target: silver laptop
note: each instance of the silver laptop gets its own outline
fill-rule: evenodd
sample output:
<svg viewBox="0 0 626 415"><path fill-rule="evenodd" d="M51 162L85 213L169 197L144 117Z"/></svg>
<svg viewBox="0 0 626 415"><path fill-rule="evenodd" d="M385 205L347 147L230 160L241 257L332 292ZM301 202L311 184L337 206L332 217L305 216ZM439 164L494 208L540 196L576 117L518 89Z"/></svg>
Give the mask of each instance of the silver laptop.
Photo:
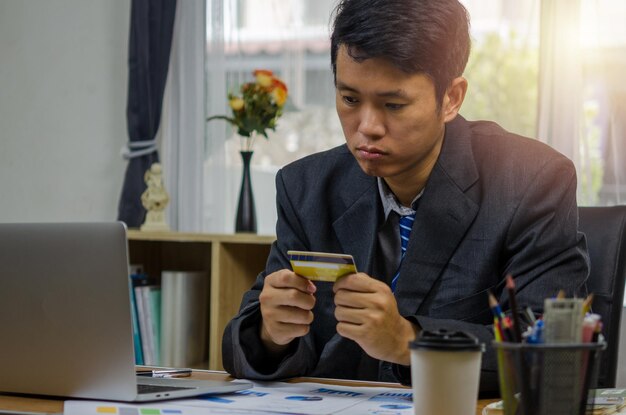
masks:
<svg viewBox="0 0 626 415"><path fill-rule="evenodd" d="M231 392L251 387L251 383L179 379L166 379L136 376L130 303L126 227L122 222L107 223L50 223L0 224L0 392L48 395L105 400L132 401L146 401Z"/></svg>

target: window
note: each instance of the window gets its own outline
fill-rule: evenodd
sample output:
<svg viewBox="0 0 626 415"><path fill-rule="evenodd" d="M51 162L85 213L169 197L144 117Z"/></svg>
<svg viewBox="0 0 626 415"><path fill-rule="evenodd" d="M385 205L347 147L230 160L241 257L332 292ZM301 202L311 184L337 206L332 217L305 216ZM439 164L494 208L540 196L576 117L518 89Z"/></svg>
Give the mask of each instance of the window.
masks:
<svg viewBox="0 0 626 415"><path fill-rule="evenodd" d="M262 139L255 143L252 164L252 178L257 208L258 233L273 234L276 219L274 177L279 168L296 159L341 144L344 140L334 106L334 91L329 54L330 17L335 0L207 0L207 115L227 114L226 93L252 78L251 72L258 68L270 69L282 78L289 87L291 107L280 120L277 129L267 141ZM493 120L512 132L537 138L538 125L542 122L538 114L540 66L540 14L546 9L539 0L510 1L504 0L461 0L471 15L472 50L465 74L469 82L469 91L460 113L467 118ZM623 121L626 110L626 91L619 74L626 72L626 28L622 23L626 16L626 4L618 0L607 1L581 0L581 38L584 48L583 117L579 150L580 155L565 154L576 161L579 177L579 204L624 203L626 174L623 156L626 145L626 128ZM206 185L204 229L211 232L232 232L241 171L239 143L230 126L220 121L207 125ZM574 140L578 137L555 137L555 143Z"/></svg>
<svg viewBox="0 0 626 415"><path fill-rule="evenodd" d="M626 71L626 27L623 23L626 19L626 3L619 0L581 0L581 22L580 36L583 82L583 121L583 130L580 142L579 183L579 202L588 205L610 205L626 203L626 86L623 81L623 75Z"/></svg>
<svg viewBox="0 0 626 415"><path fill-rule="evenodd" d="M208 83L207 101L208 115L227 113L226 98L227 91L237 91L240 84L252 79L252 71L259 68L273 70L289 87L289 103L274 132L269 133L269 140L257 139L252 160L252 179L257 209L258 233L273 234L276 217L274 201L275 197L274 177L279 168L290 162L312 153L328 149L344 142L341 129L334 107L335 96L329 54L329 20L334 0L221 0L207 3ZM207 215L205 219L208 230L215 232L232 232L241 164L238 152L239 142L231 127L223 122L221 126L209 125L207 164L205 170L209 176L221 176L223 185L210 178L207 190ZM219 212L219 205L211 201L217 195L225 201L226 211ZM223 154L223 164L216 160L216 154Z"/></svg>
<svg viewBox="0 0 626 415"><path fill-rule="evenodd" d="M493 120L509 131L529 137L536 137L537 119L537 97L539 29L538 20L539 4L535 1L514 2L499 0L461 0L470 13L471 21L472 49L465 73L469 85L465 101L460 111L462 115L471 120Z"/></svg>

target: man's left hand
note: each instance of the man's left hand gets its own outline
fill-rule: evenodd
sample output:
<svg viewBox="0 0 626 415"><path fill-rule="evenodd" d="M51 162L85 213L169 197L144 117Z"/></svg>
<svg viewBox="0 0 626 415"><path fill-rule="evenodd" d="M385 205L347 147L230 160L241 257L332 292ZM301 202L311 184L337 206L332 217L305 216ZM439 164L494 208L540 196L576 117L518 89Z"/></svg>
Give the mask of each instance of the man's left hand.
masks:
<svg viewBox="0 0 626 415"><path fill-rule="evenodd" d="M407 344L416 337L417 327L399 314L395 297L388 285L363 273L357 273L341 277L334 285L335 317L338 321L337 332L341 335L357 342L369 356L381 360L404 365L410 365L410 351Z"/></svg>

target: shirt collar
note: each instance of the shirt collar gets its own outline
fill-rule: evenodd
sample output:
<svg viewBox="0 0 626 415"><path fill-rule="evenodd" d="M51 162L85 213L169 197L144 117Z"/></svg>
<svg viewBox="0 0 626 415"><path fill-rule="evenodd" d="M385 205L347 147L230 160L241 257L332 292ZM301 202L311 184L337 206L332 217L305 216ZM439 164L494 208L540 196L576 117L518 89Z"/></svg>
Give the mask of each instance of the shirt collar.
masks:
<svg viewBox="0 0 626 415"><path fill-rule="evenodd" d="M378 188L383 207L385 220L386 220L392 211L396 212L399 216L412 215L416 214L416 203L421 197L424 191L423 188L411 203L411 208L401 205L383 178L377 177Z"/></svg>

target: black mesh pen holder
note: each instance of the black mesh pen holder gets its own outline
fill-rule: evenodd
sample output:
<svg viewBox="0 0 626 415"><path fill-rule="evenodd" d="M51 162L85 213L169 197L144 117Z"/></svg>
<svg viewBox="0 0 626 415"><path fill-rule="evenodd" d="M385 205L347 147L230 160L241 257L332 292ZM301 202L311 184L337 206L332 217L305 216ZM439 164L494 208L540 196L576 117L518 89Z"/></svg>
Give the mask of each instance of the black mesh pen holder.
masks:
<svg viewBox="0 0 626 415"><path fill-rule="evenodd" d="M596 388L601 353L606 347L606 343L601 341L597 343L553 344L535 344L500 342L493 342L497 357L499 382L505 415L584 415L593 411L593 404L588 404L589 390Z"/></svg>

